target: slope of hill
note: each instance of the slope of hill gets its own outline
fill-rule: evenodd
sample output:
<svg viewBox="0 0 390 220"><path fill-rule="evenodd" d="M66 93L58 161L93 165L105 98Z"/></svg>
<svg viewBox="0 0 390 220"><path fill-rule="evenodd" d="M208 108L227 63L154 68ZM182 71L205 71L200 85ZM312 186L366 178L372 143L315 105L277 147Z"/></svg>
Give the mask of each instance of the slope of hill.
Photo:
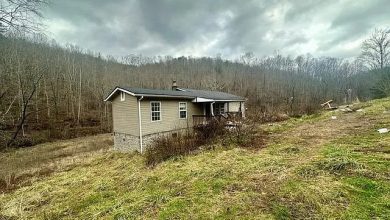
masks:
<svg viewBox="0 0 390 220"><path fill-rule="evenodd" d="M107 146L107 136L97 136L90 140L78 139L71 142L62 142L62 147L89 146L90 142L98 149L83 162L79 162L65 169L54 170L52 174L33 178L19 188L8 191L0 195L0 218L75 219L107 218L138 219L151 218L170 219L174 218L211 219L219 218L274 219L330 218L353 219L384 219L390 216L390 133L379 134L376 129L390 127L390 98L353 105L355 109L363 109L350 113L340 111L323 113L270 125L261 125L271 133L266 145L262 150L250 150L239 148L225 148L217 146L215 150L201 152L195 155L171 159L152 168L146 167L142 156L138 154L122 154L98 147L100 141ZM13 155L26 155L35 149L56 149L51 145L61 146L57 142L19 151L14 151L2 154L1 163ZM52 163L58 160L53 157Z"/></svg>
<svg viewBox="0 0 390 220"><path fill-rule="evenodd" d="M147 57L131 55L118 60L85 50L73 45L61 46L41 36L31 37L16 37L0 38L0 150L6 146L23 147L54 140L78 137L107 132L111 131L111 111L110 104L102 100L117 86L164 89L170 89L173 78L178 81L178 87L223 91L248 98L247 104L254 113L258 113L268 120L268 116L276 113L294 115L310 114L317 110L321 101L332 99L337 103L354 100L367 100L379 95L387 95L387 91L382 89L372 90L384 73L384 86L388 82L387 71L367 72L360 62L330 57L313 57L309 55L293 57L275 54L268 57L258 58L250 53L243 55L239 61L224 60L220 57Z"/></svg>

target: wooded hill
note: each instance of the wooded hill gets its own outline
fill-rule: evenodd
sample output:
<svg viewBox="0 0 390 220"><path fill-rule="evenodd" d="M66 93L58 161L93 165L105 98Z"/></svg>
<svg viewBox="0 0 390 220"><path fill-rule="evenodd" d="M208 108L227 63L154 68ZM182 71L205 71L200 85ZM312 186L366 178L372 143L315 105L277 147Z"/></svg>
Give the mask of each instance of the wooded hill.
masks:
<svg viewBox="0 0 390 220"><path fill-rule="evenodd" d="M177 80L179 86L198 89L219 90L247 97L250 116L256 119L268 120L274 114L300 115L313 112L319 108L321 102L332 99L337 103L345 103L358 99L369 99L373 97L370 90L376 83L378 78L367 72L361 62L328 57L315 58L309 55L294 57L275 55L269 57L259 58L250 53L243 54L238 61L225 60L220 57L204 57L200 58L184 57L173 58L168 56L148 57L132 55L118 59L111 57L103 57L99 54L71 45L62 46L39 35L31 37L0 36L0 146L10 145L23 146L53 139L73 137L111 131L111 104L103 102L104 97L116 86L169 89L173 79ZM13 144L9 141L13 136L17 137Z"/></svg>

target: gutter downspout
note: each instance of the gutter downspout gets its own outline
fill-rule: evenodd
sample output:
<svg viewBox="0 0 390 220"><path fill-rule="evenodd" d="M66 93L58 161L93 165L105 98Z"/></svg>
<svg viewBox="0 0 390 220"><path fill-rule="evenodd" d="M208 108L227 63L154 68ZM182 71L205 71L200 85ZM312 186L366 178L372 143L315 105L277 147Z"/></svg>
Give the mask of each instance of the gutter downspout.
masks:
<svg viewBox="0 0 390 220"><path fill-rule="evenodd" d="M210 106L211 108L211 115L214 116L213 105L215 102L211 102Z"/></svg>
<svg viewBox="0 0 390 220"><path fill-rule="evenodd" d="M144 97L145 96L141 96L138 100L138 116L139 130L140 146L140 151L142 155L143 152L143 145L142 128L141 111L141 104L140 104Z"/></svg>

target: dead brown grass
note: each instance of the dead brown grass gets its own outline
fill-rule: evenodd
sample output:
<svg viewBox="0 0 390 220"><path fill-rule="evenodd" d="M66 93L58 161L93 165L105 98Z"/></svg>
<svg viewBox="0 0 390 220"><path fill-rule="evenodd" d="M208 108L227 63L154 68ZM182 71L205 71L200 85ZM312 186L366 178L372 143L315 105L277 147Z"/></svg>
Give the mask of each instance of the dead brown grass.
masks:
<svg viewBox="0 0 390 220"><path fill-rule="evenodd" d="M73 139L42 144L29 148L15 150L15 149L0 153L0 192L4 192L16 189L22 186L30 184L38 179L53 174L51 173L69 170L78 165L86 164L94 159L94 155L98 155L108 150L112 144L112 137L108 134L107 134L93 136Z"/></svg>
<svg viewBox="0 0 390 220"><path fill-rule="evenodd" d="M226 147L218 142L212 150L203 150L193 155L174 158L158 164L152 169L144 164L145 160L144 155L109 152L94 158L93 162L73 168L66 172L56 173L48 177L42 178L29 186L0 195L0 213L7 218L28 219L109 219L113 218L132 219L306 219L383 219L389 216L388 205L390 188L388 170L389 154L381 152L364 153L354 151L361 149L385 149L389 146L390 138L389 134L378 134L377 128L390 126L390 114L384 114L381 108L372 113L356 112L345 114L341 112L325 112L319 115L296 118L270 126L262 125L271 134L262 150L250 150L246 148ZM336 113L337 120L330 119Z"/></svg>

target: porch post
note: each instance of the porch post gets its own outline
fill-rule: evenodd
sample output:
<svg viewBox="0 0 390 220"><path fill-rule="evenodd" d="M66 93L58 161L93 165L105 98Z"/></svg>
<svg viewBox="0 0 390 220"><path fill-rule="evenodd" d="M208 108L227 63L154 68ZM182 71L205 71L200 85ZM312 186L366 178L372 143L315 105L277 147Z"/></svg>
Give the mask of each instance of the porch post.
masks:
<svg viewBox="0 0 390 220"><path fill-rule="evenodd" d="M211 111L211 115L214 116L213 105L215 102L211 102L210 105L211 110L210 108Z"/></svg>

